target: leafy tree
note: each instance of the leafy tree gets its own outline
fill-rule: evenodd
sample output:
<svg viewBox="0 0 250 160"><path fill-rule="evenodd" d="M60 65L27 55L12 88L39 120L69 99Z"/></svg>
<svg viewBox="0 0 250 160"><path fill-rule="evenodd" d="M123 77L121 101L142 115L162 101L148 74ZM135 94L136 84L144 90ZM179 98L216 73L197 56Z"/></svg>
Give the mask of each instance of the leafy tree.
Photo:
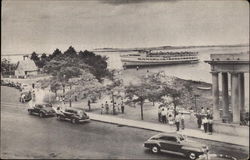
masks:
<svg viewBox="0 0 250 160"><path fill-rule="evenodd" d="M35 52L34 51L31 55L31 58L29 58L35 62L40 60L39 59L39 58L37 53Z"/></svg>
<svg viewBox="0 0 250 160"><path fill-rule="evenodd" d="M15 64L11 64L10 61L4 58L2 59L1 60L1 73L4 75L13 75L15 71L16 67L16 65Z"/></svg>
<svg viewBox="0 0 250 160"><path fill-rule="evenodd" d="M54 59L53 58L62 56L62 52L57 48L49 57L50 60Z"/></svg>
<svg viewBox="0 0 250 160"><path fill-rule="evenodd" d="M77 57L77 53L73 47L71 46L64 52L64 56L69 57L73 57L71 58L76 57Z"/></svg>

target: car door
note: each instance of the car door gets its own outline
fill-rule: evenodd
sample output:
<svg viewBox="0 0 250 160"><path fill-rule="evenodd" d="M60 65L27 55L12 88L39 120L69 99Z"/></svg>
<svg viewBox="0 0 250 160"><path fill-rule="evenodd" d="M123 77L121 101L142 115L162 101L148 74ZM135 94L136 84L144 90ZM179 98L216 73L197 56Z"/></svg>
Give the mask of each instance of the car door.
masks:
<svg viewBox="0 0 250 160"><path fill-rule="evenodd" d="M181 145L178 141L177 137L173 136L170 137L169 136L167 140L168 144L168 150L170 151L177 152L181 152Z"/></svg>
<svg viewBox="0 0 250 160"><path fill-rule="evenodd" d="M162 150L166 150L169 151L170 149L169 143L168 140L169 139L168 136L163 136L159 138L159 142Z"/></svg>
<svg viewBox="0 0 250 160"><path fill-rule="evenodd" d="M35 105L34 110L35 113L39 113L40 111L41 105Z"/></svg>

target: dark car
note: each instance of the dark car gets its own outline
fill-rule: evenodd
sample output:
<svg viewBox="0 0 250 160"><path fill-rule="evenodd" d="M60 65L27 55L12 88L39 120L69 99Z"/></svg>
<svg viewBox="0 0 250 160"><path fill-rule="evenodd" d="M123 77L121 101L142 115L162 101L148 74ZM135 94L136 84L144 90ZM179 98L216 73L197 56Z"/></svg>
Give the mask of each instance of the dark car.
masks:
<svg viewBox="0 0 250 160"><path fill-rule="evenodd" d="M55 116L56 114L55 110L53 109L51 104L35 104L35 105L28 109L29 114L35 114L42 118L42 117L51 116Z"/></svg>
<svg viewBox="0 0 250 160"><path fill-rule="evenodd" d="M165 152L179 155L188 157L188 158L193 160L198 158L200 156L208 153L208 148L207 146L197 142L189 140L183 136L174 132L172 133L162 133L154 136L150 138L145 142L144 143L144 147L149 148L153 153L157 153L161 151Z"/></svg>
<svg viewBox="0 0 250 160"><path fill-rule="evenodd" d="M21 92L20 96L20 100L19 98L20 102L24 102L22 103L30 101L32 98L31 92L29 91L23 91L25 92Z"/></svg>
<svg viewBox="0 0 250 160"><path fill-rule="evenodd" d="M76 123L82 122L86 122L90 120L89 116L83 111L85 110L74 108L66 108L63 110L57 111L57 119L60 120L68 120L75 124Z"/></svg>

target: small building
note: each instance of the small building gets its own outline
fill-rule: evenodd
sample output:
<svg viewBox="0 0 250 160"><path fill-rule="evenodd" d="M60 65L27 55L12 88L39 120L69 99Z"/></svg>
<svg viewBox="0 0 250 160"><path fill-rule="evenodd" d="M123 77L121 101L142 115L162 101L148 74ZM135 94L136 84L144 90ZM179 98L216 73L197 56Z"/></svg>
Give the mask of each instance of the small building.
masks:
<svg viewBox="0 0 250 160"><path fill-rule="evenodd" d="M38 68L35 64L33 60L30 59L26 56L24 56L23 59L24 60L18 61L17 65L17 69L15 71L15 76L20 77L24 77L32 75L37 75L38 73Z"/></svg>

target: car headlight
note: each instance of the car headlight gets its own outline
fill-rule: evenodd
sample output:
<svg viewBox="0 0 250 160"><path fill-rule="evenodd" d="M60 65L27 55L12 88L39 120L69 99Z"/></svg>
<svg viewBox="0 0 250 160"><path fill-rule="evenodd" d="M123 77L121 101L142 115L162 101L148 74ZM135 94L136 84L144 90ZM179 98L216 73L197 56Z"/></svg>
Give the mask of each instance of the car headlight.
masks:
<svg viewBox="0 0 250 160"><path fill-rule="evenodd" d="M208 147L206 146L202 146L202 152L206 152L204 153L208 152Z"/></svg>

